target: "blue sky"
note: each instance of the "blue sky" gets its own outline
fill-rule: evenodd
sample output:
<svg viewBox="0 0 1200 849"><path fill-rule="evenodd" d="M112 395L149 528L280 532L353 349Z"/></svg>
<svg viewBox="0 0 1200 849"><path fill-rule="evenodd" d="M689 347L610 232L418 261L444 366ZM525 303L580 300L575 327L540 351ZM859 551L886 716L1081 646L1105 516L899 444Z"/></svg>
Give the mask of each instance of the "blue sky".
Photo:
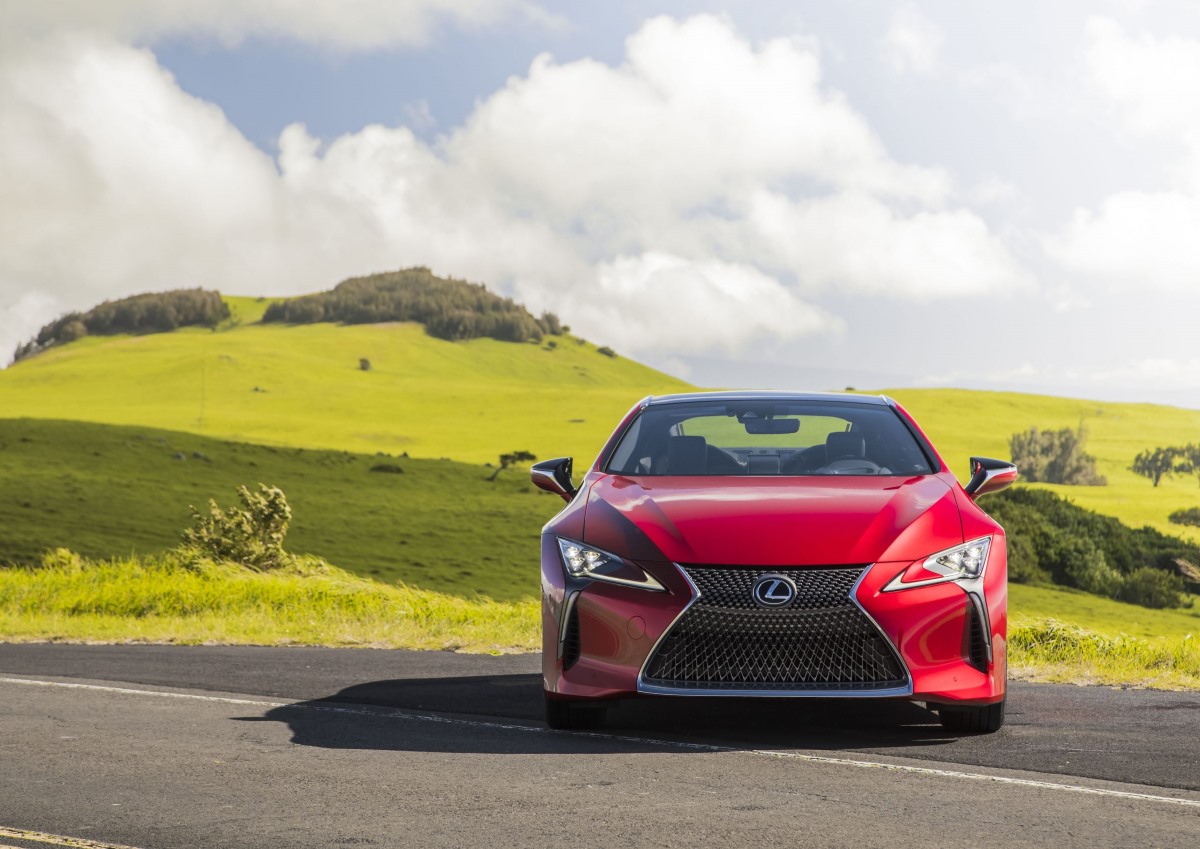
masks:
<svg viewBox="0 0 1200 849"><path fill-rule="evenodd" d="M17 2L0 11L0 176L11 200L0 213L0 345L7 351L54 315L132 292L199 284L229 292L282 295L327 288L346 276L414 264L483 282L538 309L552 309L587 337L703 384L801 386L962 385L1200 406L1200 363L1191 320L1200 296L1200 20L1188 3L1150 0L988 4L946 2L536 3L531 0L345 0L341 2L68 0L55 4Z"/></svg>

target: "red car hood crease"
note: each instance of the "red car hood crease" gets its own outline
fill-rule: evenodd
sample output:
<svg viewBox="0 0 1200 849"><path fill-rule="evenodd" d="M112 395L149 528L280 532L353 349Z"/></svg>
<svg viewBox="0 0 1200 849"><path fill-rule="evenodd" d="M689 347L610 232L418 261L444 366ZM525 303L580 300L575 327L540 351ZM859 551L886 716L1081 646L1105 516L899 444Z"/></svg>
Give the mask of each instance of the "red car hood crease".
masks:
<svg viewBox="0 0 1200 849"><path fill-rule="evenodd" d="M863 476L787 478L648 477L602 476L589 490L587 541L601 547L628 539L631 531L644 536L665 559L680 563L719 565L816 566L916 560L963 541L961 520L952 487L937 474L912 478ZM600 514L612 516L624 529L610 529ZM615 551L626 556L645 556L645 552Z"/></svg>

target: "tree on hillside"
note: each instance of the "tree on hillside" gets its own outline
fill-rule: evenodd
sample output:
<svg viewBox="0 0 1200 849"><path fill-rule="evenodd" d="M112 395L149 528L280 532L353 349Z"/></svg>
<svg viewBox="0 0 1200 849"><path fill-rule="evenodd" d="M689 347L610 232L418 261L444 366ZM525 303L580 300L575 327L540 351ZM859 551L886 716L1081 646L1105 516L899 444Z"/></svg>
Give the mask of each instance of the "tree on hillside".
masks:
<svg viewBox="0 0 1200 849"><path fill-rule="evenodd" d="M1020 468L1022 477L1028 481L1075 485L1104 486L1108 482L1096 469L1095 458L1083 451L1085 434L1082 426L1077 430L1040 430L1035 427L1021 433L1013 434L1009 441L1013 462Z"/></svg>
<svg viewBox="0 0 1200 849"><path fill-rule="evenodd" d="M1178 450L1182 461L1176 468L1177 471L1195 474L1200 478L1200 445L1190 443Z"/></svg>
<svg viewBox="0 0 1200 849"><path fill-rule="evenodd" d="M204 326L213 327L230 318L230 309L217 291L191 289L141 294L102 303L85 313L71 312L42 327L35 338L19 346L14 354L16 362L58 344L65 344L90 335L140 334L170 331L183 326Z"/></svg>
<svg viewBox="0 0 1200 849"><path fill-rule="evenodd" d="M527 462L531 462L537 459L535 455L530 452L524 450L521 450L499 455L500 465L496 468L488 479L490 481L494 481L498 476L501 471L518 463Z"/></svg>
<svg viewBox="0 0 1200 849"><path fill-rule="evenodd" d="M452 341L484 337L513 342L540 341L546 335L561 335L567 329L553 313L543 313L540 318L535 317L522 305L489 291L483 285L437 277L427 268L419 267L345 280L329 291L270 304L264 314L263 323L282 322L296 324L327 322L354 324L406 321L422 323L428 335Z"/></svg>
<svg viewBox="0 0 1200 849"><path fill-rule="evenodd" d="M1130 470L1141 476L1151 479L1154 487L1158 486L1162 478L1175 472L1190 470L1180 463L1181 449L1174 447L1159 447L1141 452L1135 457Z"/></svg>
<svg viewBox="0 0 1200 849"><path fill-rule="evenodd" d="M1191 526L1200 527L1200 508L1193 507L1176 510L1169 514L1168 519L1171 523Z"/></svg>

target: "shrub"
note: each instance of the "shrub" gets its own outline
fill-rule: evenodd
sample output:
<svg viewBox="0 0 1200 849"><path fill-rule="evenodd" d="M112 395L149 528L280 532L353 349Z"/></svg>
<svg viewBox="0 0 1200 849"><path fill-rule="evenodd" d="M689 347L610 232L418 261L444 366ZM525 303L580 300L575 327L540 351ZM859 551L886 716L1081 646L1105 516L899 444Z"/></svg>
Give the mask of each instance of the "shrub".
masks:
<svg viewBox="0 0 1200 849"><path fill-rule="evenodd" d="M274 569L289 564L293 559L284 550L283 543L293 514L283 491L260 483L257 492L251 492L246 486L239 487L238 494L241 507L223 510L211 499L207 514L191 506L193 525L183 533L183 546L217 560L231 561L256 570Z"/></svg>
<svg viewBox="0 0 1200 849"><path fill-rule="evenodd" d="M561 335L565 329L556 315L547 312L537 319L521 305L488 291L483 285L436 277L428 268L417 267L404 270L345 280L330 291L270 304L264 314L263 322L284 322L294 324L329 322L357 324L397 321L410 321L422 323L429 335L451 341L488 337L503 341L524 342L531 339L539 341L546 335Z"/></svg>
<svg viewBox="0 0 1200 849"><path fill-rule="evenodd" d="M1035 427L1024 432L1015 434L1010 438L1010 447L1013 461L1020 469L1022 477L1029 481L1076 485L1106 485L1106 479L1097 472L1095 458L1083 451L1085 439L1082 427L1077 431L1066 429L1054 431L1040 431Z"/></svg>
<svg viewBox="0 0 1200 849"><path fill-rule="evenodd" d="M1118 592L1122 590L1123 582L1122 575L1109 565L1103 552L1090 539L1071 536L1060 539L1056 548L1050 552L1050 556L1066 579L1069 585L1091 593L1108 597L1116 597Z"/></svg>
<svg viewBox="0 0 1200 849"><path fill-rule="evenodd" d="M1184 584L1182 578L1162 569L1143 567L1126 577L1117 597L1121 600L1152 608L1176 608L1184 605Z"/></svg>
<svg viewBox="0 0 1200 849"><path fill-rule="evenodd" d="M1176 524L1194 526L1200 526L1200 507L1193 507L1174 511L1169 516L1169 521Z"/></svg>
<svg viewBox="0 0 1200 849"><path fill-rule="evenodd" d="M518 463L529 462L535 461L537 458L534 454L526 450L520 450L499 455L499 464L488 479L490 481L495 481L500 472Z"/></svg>
<svg viewBox="0 0 1200 849"><path fill-rule="evenodd" d="M1011 582L1035 584L1042 583L1051 583L1051 576L1041 565L1035 546L1027 534L1006 535L1008 570L1008 577Z"/></svg>
<svg viewBox="0 0 1200 849"><path fill-rule="evenodd" d="M369 359L365 358L360 358L359 362L359 366L360 370L365 371L369 371L372 367Z"/></svg>
<svg viewBox="0 0 1200 849"><path fill-rule="evenodd" d="M190 289L136 295L113 301L105 301L86 313L69 313L42 327L35 338L17 348L14 359L21 360L57 344L63 344L91 335L105 335L165 332L184 326L215 326L230 317L230 310L217 291Z"/></svg>
<svg viewBox="0 0 1200 849"><path fill-rule="evenodd" d="M539 323L545 332L551 335L560 336L564 333L566 329L562 324L558 316L551 312L543 312L539 319Z"/></svg>
<svg viewBox="0 0 1200 849"><path fill-rule="evenodd" d="M1134 573L1144 568L1175 577L1180 562L1200 563L1200 546L1147 527L1136 529L1125 526L1118 520L1083 509L1046 490L1017 487L990 497L986 503L987 510L1005 528L1009 552L1010 574L1014 582L1035 582L1049 577L1055 582L1126 600L1148 596L1136 589L1126 589L1126 584ZM1176 604L1183 599L1168 599L1168 603Z"/></svg>
<svg viewBox="0 0 1200 849"><path fill-rule="evenodd" d="M399 465L388 463L378 463L370 467L369 471L376 473L399 474L404 474L404 469Z"/></svg>
<svg viewBox="0 0 1200 849"><path fill-rule="evenodd" d="M602 346L597 349L597 353L605 356L611 358L616 358L617 356L614 350L610 347L606 346Z"/></svg>

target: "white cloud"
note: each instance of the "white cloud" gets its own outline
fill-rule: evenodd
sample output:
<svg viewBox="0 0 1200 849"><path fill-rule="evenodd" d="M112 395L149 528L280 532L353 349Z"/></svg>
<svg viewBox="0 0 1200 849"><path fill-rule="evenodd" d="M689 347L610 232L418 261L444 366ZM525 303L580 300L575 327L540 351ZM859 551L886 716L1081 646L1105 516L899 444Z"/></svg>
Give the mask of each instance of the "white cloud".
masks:
<svg viewBox="0 0 1200 849"><path fill-rule="evenodd" d="M949 178L940 170L895 163L867 123L838 93L822 89L818 57L800 42L780 38L754 48L721 19L703 16L680 22L663 16L646 22L627 42L627 63L617 69L588 59L560 66L547 55L537 58L526 77L516 78L482 104L448 146L448 154L505 179L522 200L534 200L564 214L600 204L620 214L674 215L750 185L802 177L827 185L851 187L891 197L938 203L949 193Z"/></svg>
<svg viewBox="0 0 1200 849"><path fill-rule="evenodd" d="M284 0L57 0L50 2L19 0L0 5L0 32L38 37L71 30L86 30L134 41L181 35L214 37L227 44L236 44L251 35L288 38L340 49L374 49L398 46L419 46L428 42L442 21L464 28L484 27L514 17L554 27L562 23L530 0L305 0L301 4Z"/></svg>
<svg viewBox="0 0 1200 849"><path fill-rule="evenodd" d="M913 3L905 3L893 12L888 30L881 41L883 60L892 71L899 74L910 72L922 75L932 75L938 68L941 49L944 39L943 31Z"/></svg>
<svg viewBox="0 0 1200 849"><path fill-rule="evenodd" d="M0 308L10 310L32 291L65 309L84 308L117 294L203 284L230 292L285 294L322 289L348 275L418 264L513 291L533 309L556 309L577 331L634 353L736 349L763 335L789 337L839 330L840 322L812 302L829 289L901 299L977 295L1023 287L1029 278L976 214L947 206L954 190L945 171L897 162L843 95L824 86L812 45L783 38L752 46L719 17L650 20L628 39L626 62L616 67L585 59L560 65L546 56L478 105L466 121L430 145L404 127L369 126L324 144L296 124L282 132L275 162L250 144L216 107L183 93L150 53L93 33L30 40L0 55L0 176L8 202L0 210Z"/></svg>
<svg viewBox="0 0 1200 849"><path fill-rule="evenodd" d="M969 196L975 203L983 205L994 205L1010 203L1021 199L1022 195L1021 191L1013 182L993 173L989 173L982 176L969 190Z"/></svg>
<svg viewBox="0 0 1200 849"><path fill-rule="evenodd" d="M975 213L962 209L900 215L878 200L855 192L795 202L777 193L762 192L756 196L747 217L757 239L755 254L771 258L791 271L808 287L913 298L969 296L1031 288L1033 281Z"/></svg>
<svg viewBox="0 0 1200 849"><path fill-rule="evenodd" d="M1111 195L1103 201L1097 211L1077 209L1069 224L1045 243L1048 254L1067 269L1094 280L1134 287L1158 288L1181 293L1200 294L1200 197L1174 192L1142 192L1128 191Z"/></svg>
<svg viewBox="0 0 1200 849"><path fill-rule="evenodd" d="M594 285L564 294L559 308L563 313L585 307L590 323L605 329L594 338L627 348L642 350L665 347L646 344L646 338L660 338L667 342L666 349L680 355L719 349L729 351L741 349L748 343L763 336L788 337L840 330L842 323L813 306L799 301L776 280L755 268L713 260L691 261L664 253L652 252L632 257L620 256L599 266Z"/></svg>
<svg viewBox="0 0 1200 849"><path fill-rule="evenodd" d="M1104 366L1091 368L1034 366L1028 362L1018 368L1002 370L987 375L988 379L1000 384L1022 382L1054 386L1072 385L1092 391L1096 388L1137 388L1141 390L1200 390L1200 358L1182 359L1162 357L1149 357L1134 360L1119 366Z"/></svg>
<svg viewBox="0 0 1200 849"><path fill-rule="evenodd" d="M1088 20L1085 31L1087 65L1093 80L1118 109L1120 117L1132 131L1154 136L1187 135L1193 143L1200 125L1200 40L1178 36L1157 38L1147 34L1131 37L1115 20L1093 17Z"/></svg>
<svg viewBox="0 0 1200 849"><path fill-rule="evenodd" d="M1154 191L1129 189L1108 195L1095 209L1076 208L1069 223L1044 241L1048 255L1067 269L1088 279L1128 287L1150 287L1179 293L1200 294L1200 168L1200 40L1175 36L1159 38L1144 34L1132 36L1111 19L1090 18L1086 27L1086 55L1090 74L1128 132L1153 140L1178 153L1171 172L1178 180L1174 188Z"/></svg>
<svg viewBox="0 0 1200 849"><path fill-rule="evenodd" d="M61 305L52 295L36 291L29 291L18 295L14 301L0 307L0 343L6 347L0 351L0 361L7 361L17 340L30 335L31 328L38 328L64 312Z"/></svg>

